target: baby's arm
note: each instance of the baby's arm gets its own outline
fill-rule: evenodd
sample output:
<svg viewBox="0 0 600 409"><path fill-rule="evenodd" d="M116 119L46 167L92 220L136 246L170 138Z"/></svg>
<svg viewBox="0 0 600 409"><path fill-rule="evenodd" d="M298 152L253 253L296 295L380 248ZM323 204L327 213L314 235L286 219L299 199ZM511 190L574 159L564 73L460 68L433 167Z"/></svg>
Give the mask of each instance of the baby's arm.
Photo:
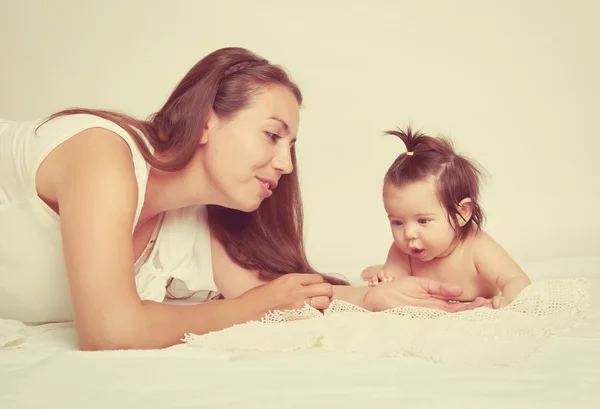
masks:
<svg viewBox="0 0 600 409"><path fill-rule="evenodd" d="M389 281L396 277L411 275L410 263L409 256L401 251L396 245L392 243L386 261L384 265L376 265L366 268L361 274L362 279L371 285L375 285L380 282L385 281Z"/></svg>
<svg viewBox="0 0 600 409"><path fill-rule="evenodd" d="M487 233L481 232L474 239L474 261L477 271L489 282L496 284L502 292L502 296L494 297L492 303L494 308L501 308L511 303L520 292L531 283L528 277L520 267L500 245L490 237Z"/></svg>

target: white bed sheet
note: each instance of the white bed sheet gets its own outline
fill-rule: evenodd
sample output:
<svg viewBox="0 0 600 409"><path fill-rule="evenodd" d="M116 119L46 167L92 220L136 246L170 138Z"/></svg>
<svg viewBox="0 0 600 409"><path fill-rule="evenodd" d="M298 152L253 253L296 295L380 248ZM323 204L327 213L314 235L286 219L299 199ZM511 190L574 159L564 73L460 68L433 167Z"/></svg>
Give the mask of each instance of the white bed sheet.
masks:
<svg viewBox="0 0 600 409"><path fill-rule="evenodd" d="M70 325L48 325L35 329L38 333L18 349L0 350L0 407L5 408L224 408L355 408L367 405L382 408L596 408L600 407L600 258L558 260L525 265L532 279L551 278L589 277L592 282L591 308L586 320L574 329L550 340L524 364L512 367L460 367L429 362L418 358L385 359L314 350L280 354L248 353L211 353L183 345L159 351L126 351L82 352L77 350L77 339Z"/></svg>

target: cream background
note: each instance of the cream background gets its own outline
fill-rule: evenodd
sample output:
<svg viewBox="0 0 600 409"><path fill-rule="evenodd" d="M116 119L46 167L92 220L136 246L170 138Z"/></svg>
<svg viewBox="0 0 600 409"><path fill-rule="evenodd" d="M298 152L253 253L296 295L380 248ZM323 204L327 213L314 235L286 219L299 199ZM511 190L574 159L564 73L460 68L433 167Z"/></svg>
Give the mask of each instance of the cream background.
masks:
<svg viewBox="0 0 600 409"><path fill-rule="evenodd" d="M306 102L302 111L298 150L305 208L308 256L318 269L355 278L364 265L382 261L391 239L381 201L381 181L385 171L402 148L399 140L381 136L383 130L411 123L428 133L451 135L458 150L478 160L490 175L483 189L483 203L488 219L486 228L519 262L552 258L600 256L600 184L594 180L600 175L598 116L600 112L600 4L594 1L357 1L142 1L0 0L0 118L29 119L71 106L117 109L143 117L157 110L180 78L199 59L220 46L244 46L287 68L303 90Z"/></svg>

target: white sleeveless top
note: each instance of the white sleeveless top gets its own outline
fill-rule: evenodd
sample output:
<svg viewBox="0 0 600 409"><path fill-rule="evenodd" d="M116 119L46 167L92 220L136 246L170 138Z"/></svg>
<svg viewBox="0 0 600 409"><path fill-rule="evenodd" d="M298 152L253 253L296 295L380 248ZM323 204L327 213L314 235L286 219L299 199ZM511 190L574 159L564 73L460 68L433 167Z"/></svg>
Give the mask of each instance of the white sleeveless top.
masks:
<svg viewBox="0 0 600 409"><path fill-rule="evenodd" d="M56 118L36 129L43 121L14 122L0 119L0 319L9 319L32 323L72 321L73 315L62 245L59 216L38 197L35 186L35 176L41 163L53 149L77 133L93 127L101 127L113 131L124 139L131 149L138 189L138 201L134 222L136 226L143 205L149 172L149 167L130 135L115 123L92 115L79 114ZM148 245L134 266L135 282L141 300L165 301L166 285L171 277L180 281L191 291L217 291L213 278L210 248L210 237L205 206L195 206L187 208L169 211L162 215Z"/></svg>

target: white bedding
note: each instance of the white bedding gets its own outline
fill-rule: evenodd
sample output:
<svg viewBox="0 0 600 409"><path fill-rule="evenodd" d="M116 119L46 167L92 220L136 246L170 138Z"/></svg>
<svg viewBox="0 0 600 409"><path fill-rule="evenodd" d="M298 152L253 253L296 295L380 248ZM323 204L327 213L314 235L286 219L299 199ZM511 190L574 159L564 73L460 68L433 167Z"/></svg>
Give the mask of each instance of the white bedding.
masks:
<svg viewBox="0 0 600 409"><path fill-rule="evenodd" d="M492 366L467 368L431 362L418 358L387 358L311 350L288 353L232 352L210 352L184 345L158 351L81 352L76 350L76 336L69 324L39 326L20 348L0 350L0 408L168 408L193 407L230 408L352 408L364 406L414 408L600 408L600 258L547 261L523 266L533 279L587 277L592 283L589 314L583 323L566 333L550 339L525 363L511 367Z"/></svg>

